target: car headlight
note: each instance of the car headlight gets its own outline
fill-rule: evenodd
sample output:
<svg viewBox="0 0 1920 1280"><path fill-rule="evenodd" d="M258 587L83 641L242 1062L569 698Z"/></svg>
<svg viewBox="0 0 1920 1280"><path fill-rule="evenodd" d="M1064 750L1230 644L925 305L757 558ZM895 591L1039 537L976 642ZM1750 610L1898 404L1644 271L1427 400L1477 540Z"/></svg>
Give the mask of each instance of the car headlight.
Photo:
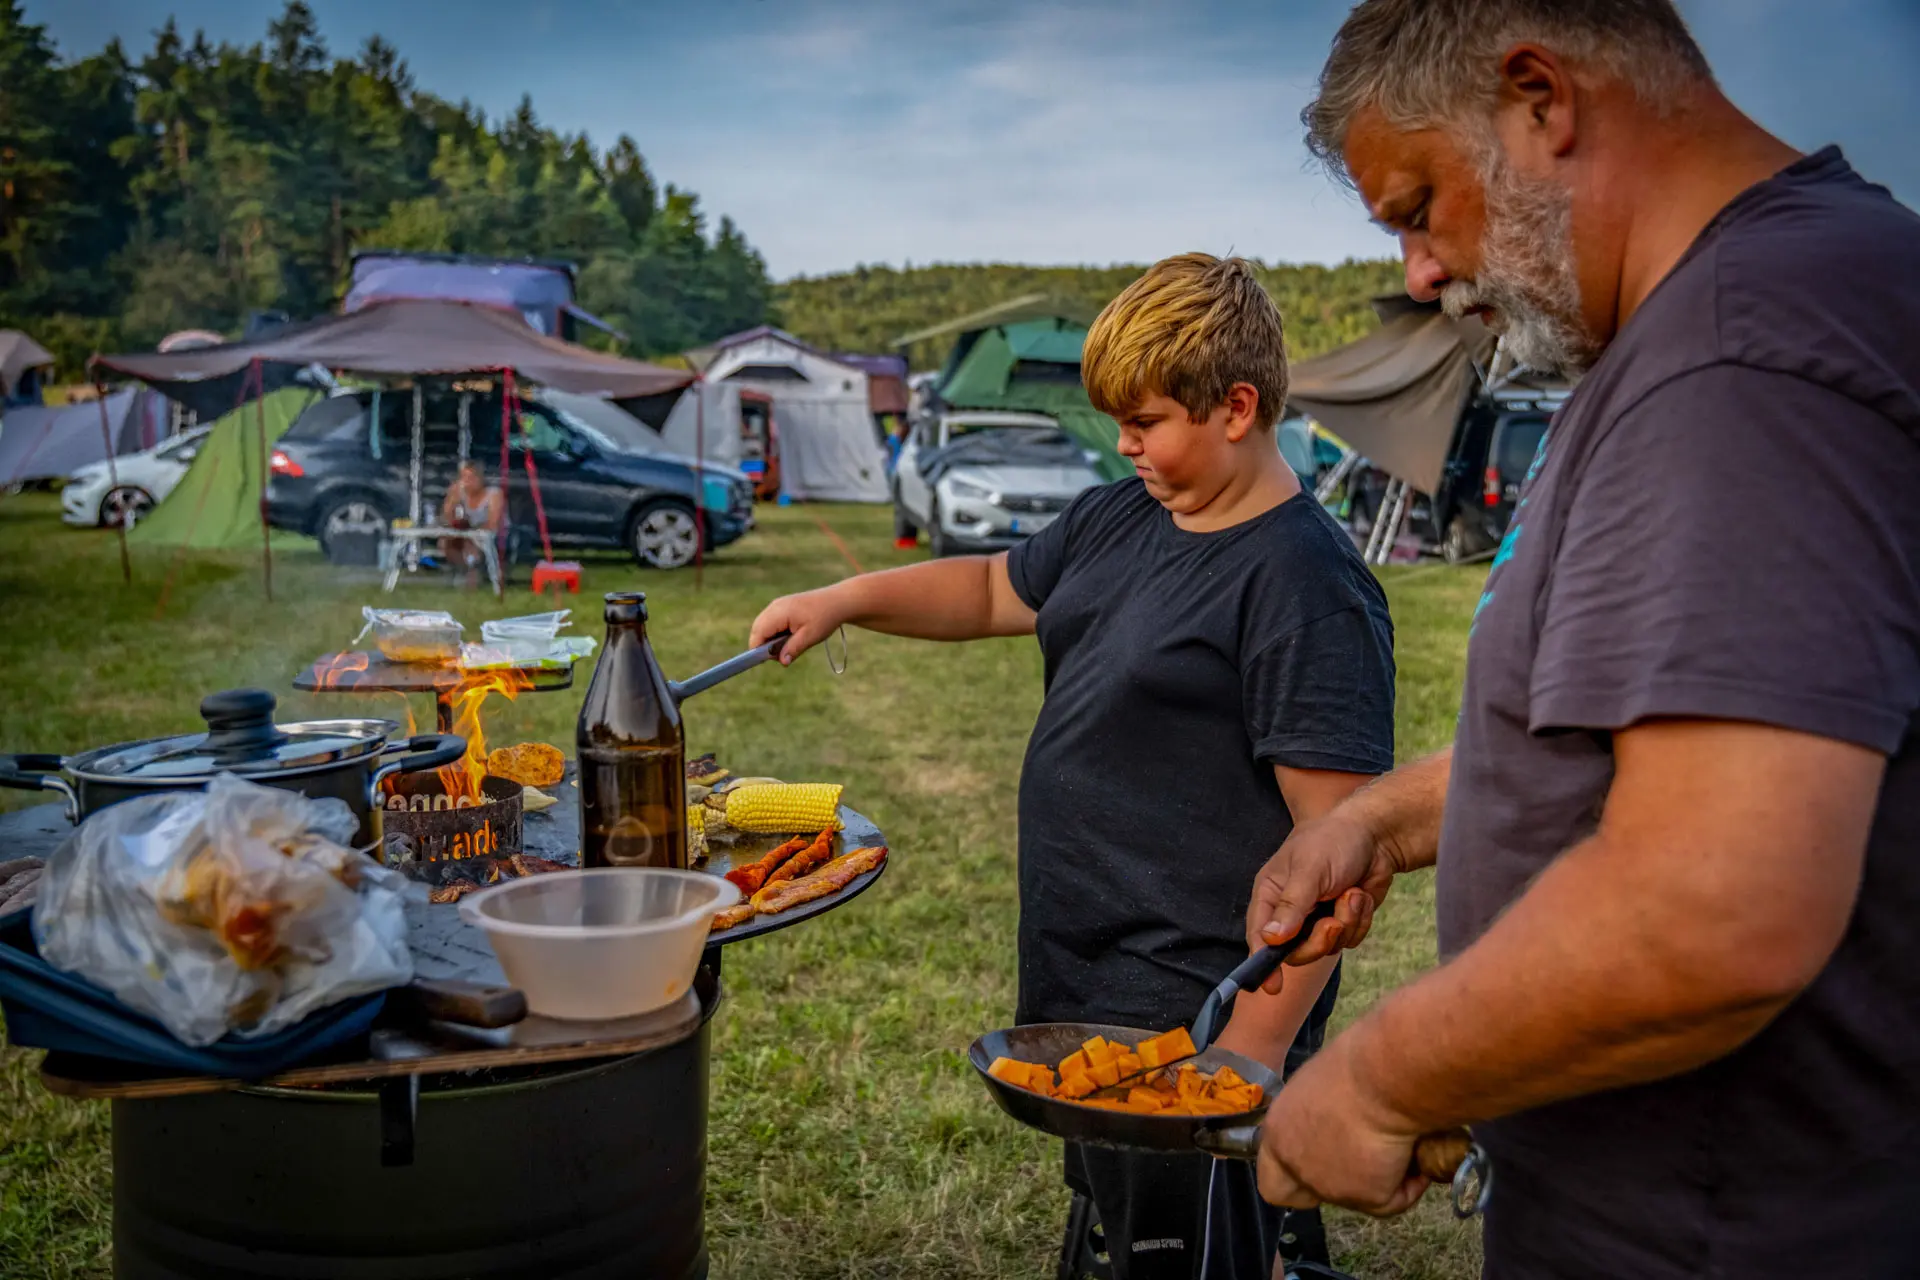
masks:
<svg viewBox="0 0 1920 1280"><path fill-rule="evenodd" d="M992 504L998 502L998 495L985 487L957 478L952 478L947 481L948 494L953 498L980 501Z"/></svg>

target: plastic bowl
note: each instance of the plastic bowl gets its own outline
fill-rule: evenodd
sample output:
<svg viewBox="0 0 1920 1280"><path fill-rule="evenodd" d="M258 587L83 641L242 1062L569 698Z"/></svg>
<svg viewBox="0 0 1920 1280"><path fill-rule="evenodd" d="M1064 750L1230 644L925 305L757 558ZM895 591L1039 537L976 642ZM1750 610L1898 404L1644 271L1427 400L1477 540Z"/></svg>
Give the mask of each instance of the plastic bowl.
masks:
<svg viewBox="0 0 1920 1280"><path fill-rule="evenodd" d="M485 932L509 982L524 992L530 1013L568 1020L607 1020L651 1012L677 1001L692 985L714 914L739 903L740 889L724 879L701 872L651 868L602 868L543 874L507 882L468 896L460 904L461 917Z"/></svg>

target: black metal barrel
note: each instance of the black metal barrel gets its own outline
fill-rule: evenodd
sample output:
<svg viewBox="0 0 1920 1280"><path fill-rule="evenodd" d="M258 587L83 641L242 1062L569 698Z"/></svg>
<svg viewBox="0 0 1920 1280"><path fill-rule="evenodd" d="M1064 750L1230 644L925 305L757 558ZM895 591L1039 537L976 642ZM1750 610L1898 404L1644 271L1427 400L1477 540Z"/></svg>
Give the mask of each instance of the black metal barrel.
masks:
<svg viewBox="0 0 1920 1280"><path fill-rule="evenodd" d="M708 1274L703 1215L708 1097L709 1022L718 986L702 972L703 1019L685 1040L641 1054L582 1066L567 1065L512 1082L421 1089L410 1165L383 1168L381 1107L377 1093L264 1088L173 1098L113 1102L115 1276L123 1280L467 1280L596 1280L601 1277L698 1278Z"/></svg>

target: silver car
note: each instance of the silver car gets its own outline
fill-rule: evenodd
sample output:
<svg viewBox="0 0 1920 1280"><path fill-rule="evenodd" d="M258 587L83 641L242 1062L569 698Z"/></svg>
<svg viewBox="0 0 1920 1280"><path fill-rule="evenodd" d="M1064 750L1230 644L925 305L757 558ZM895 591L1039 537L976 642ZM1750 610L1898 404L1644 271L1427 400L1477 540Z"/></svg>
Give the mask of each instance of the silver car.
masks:
<svg viewBox="0 0 1920 1280"><path fill-rule="evenodd" d="M926 530L933 555L1000 550L1014 545L1054 520L1076 494L1102 482L1094 467L1099 457L1061 430L1054 418L1035 413L955 410L919 422L900 451L893 482L896 536L907 540Z"/></svg>

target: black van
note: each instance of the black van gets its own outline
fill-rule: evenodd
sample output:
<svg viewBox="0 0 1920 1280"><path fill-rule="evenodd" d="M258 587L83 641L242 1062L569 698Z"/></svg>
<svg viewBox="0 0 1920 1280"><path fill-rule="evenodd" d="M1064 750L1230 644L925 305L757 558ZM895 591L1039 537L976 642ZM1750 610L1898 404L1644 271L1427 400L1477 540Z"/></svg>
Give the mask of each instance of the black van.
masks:
<svg viewBox="0 0 1920 1280"><path fill-rule="evenodd" d="M707 551L730 544L753 527L753 490L738 470L674 457L631 452L590 426L545 404L518 399L508 438L507 504L510 548L523 557L538 553L537 510L528 480L530 459L551 541L557 547L625 549L647 567L676 568L692 562L702 534ZM316 537L326 552L344 535L381 529L400 517L434 521L462 454L480 462L491 484L499 484L502 416L498 392L468 392L444 383L422 387L421 511L410 512L413 390L378 393L378 425L372 422L376 393L367 389L331 396L310 405L281 438L271 455L266 504L269 525ZM467 422L459 421L464 397Z"/></svg>

